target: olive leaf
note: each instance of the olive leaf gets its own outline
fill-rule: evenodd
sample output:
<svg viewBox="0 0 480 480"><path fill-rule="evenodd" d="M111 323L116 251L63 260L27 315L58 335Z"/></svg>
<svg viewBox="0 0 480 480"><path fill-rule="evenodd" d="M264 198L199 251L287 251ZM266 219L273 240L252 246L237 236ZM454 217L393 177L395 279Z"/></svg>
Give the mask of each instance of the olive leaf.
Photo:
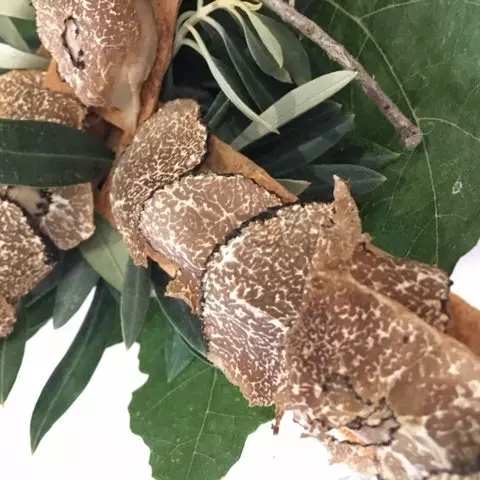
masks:
<svg viewBox="0 0 480 480"><path fill-rule="evenodd" d="M24 51L29 53L29 47L25 40L19 32L15 25L9 17L3 16L0 15L0 36L7 44L16 49Z"/></svg>
<svg viewBox="0 0 480 480"><path fill-rule="evenodd" d="M134 393L129 409L132 431L142 437L151 450L150 462L153 478L191 480L220 479L238 458L247 436L260 425L273 417L272 409L250 408L240 392L219 371L199 360L195 359L174 379L169 384L164 350L168 344L168 323L159 311L152 321L147 322L140 338L140 370L148 375L148 381Z"/></svg>
<svg viewBox="0 0 480 480"><path fill-rule="evenodd" d="M121 234L111 227L105 219L98 215L95 220L96 226L95 234L88 240L80 245L80 251L87 262L102 278L120 292L123 285L126 268L129 257L129 253L122 239Z"/></svg>
<svg viewBox="0 0 480 480"><path fill-rule="evenodd" d="M280 44L283 53L284 65L284 69L288 72L295 83L299 85L306 83L312 79L309 57L307 52L295 34L291 32L289 28L283 24L267 16L257 12L256 15L271 32Z"/></svg>
<svg viewBox="0 0 480 480"><path fill-rule="evenodd" d="M98 138L91 134L58 124L45 122L7 120L3 118L0 122L0 184L21 185L36 187L62 186L88 182L105 174L111 165L113 154Z"/></svg>
<svg viewBox="0 0 480 480"><path fill-rule="evenodd" d="M35 17L35 11L31 3L31 0L17 0L13 1L7 0L0 0L0 15L11 17L17 17L17 18L33 20Z"/></svg>
<svg viewBox="0 0 480 480"><path fill-rule="evenodd" d="M47 58L28 52L22 50L9 45L0 43L0 69L46 69L51 61Z"/></svg>
<svg viewBox="0 0 480 480"><path fill-rule="evenodd" d="M135 265L130 257L129 259L126 268L121 297L121 305L120 309L121 317L122 335L125 344L128 350L136 341L144 325L150 301L151 284L150 279L150 268L145 268Z"/></svg>
<svg viewBox="0 0 480 480"><path fill-rule="evenodd" d="M118 310L115 302L104 284L100 284L97 288L92 304L81 327L69 349L52 374L43 389L36 403L32 416L30 426L30 438L32 451L34 452L42 439L55 423L68 409L83 391L94 372L103 354L113 329L114 324L118 316Z"/></svg>
<svg viewBox="0 0 480 480"><path fill-rule="evenodd" d="M88 295L98 282L99 276L97 272L91 268L83 258L80 258L78 262L68 271L62 279L57 288L54 308L53 313L53 322L54 328L59 328L66 324L80 308L82 306Z"/></svg>
<svg viewBox="0 0 480 480"><path fill-rule="evenodd" d="M25 346L27 339L27 335L28 323L24 305L20 303L20 307L17 310L17 321L13 333L6 338L0 340L0 406L4 404L14 384L21 366L24 354Z"/></svg>
<svg viewBox="0 0 480 480"><path fill-rule="evenodd" d="M220 123L224 118L226 114L231 103L222 91L220 91L215 98L210 107L205 117L205 121L209 128L211 130L215 129Z"/></svg>
<svg viewBox="0 0 480 480"><path fill-rule="evenodd" d="M297 196L299 196L307 190L311 186L311 182L303 180L287 179L279 179L275 179L282 185L286 188L292 193Z"/></svg>
<svg viewBox="0 0 480 480"><path fill-rule="evenodd" d="M178 375L184 371L186 367L190 364L195 357L188 346L179 334L171 327L168 341L165 348L165 360L167 375L167 380L169 383L175 379Z"/></svg>
<svg viewBox="0 0 480 480"><path fill-rule="evenodd" d="M356 76L356 72L346 71L337 71L317 78L292 90L261 114L261 118L276 128L280 127L324 101L336 93L344 87ZM235 139L232 145L237 149L240 150L269 133L260 122L253 122Z"/></svg>
<svg viewBox="0 0 480 480"><path fill-rule="evenodd" d="M48 321L52 319L56 295L56 291L55 289L38 299L32 304L26 307L25 311L25 315L27 319L28 330L27 331L27 339L29 339L37 333Z"/></svg>
<svg viewBox="0 0 480 480"><path fill-rule="evenodd" d="M206 344L203 336L201 322L199 318L191 313L190 308L183 301L167 297L165 294L166 287L170 279L167 274L157 267L152 267L152 281L156 298L160 307L160 312L191 348L196 351L202 356L206 356Z"/></svg>

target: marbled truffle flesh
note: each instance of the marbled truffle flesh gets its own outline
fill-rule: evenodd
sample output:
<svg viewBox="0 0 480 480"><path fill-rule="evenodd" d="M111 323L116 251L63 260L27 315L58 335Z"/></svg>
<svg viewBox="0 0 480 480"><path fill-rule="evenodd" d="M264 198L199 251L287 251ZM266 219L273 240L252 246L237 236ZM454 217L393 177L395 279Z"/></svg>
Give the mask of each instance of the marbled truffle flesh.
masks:
<svg viewBox="0 0 480 480"><path fill-rule="evenodd" d="M205 267L206 260L217 244L223 242L229 233L239 227L242 223L268 208L281 205L281 199L268 191L251 180L239 175L224 176L211 173L186 176L158 191L145 204L140 217L140 229L148 242L155 250L180 267L182 276L187 276L198 281Z"/></svg>
<svg viewBox="0 0 480 480"><path fill-rule="evenodd" d="M120 158L114 170L110 195L115 222L136 264L147 266L146 241L139 229L140 215L146 202L157 190L161 189L200 166L204 159L207 151L207 130L200 118L200 107L194 100L176 100L166 104L140 127L133 141Z"/></svg>
<svg viewBox="0 0 480 480"><path fill-rule="evenodd" d="M25 120L44 121L62 124L73 128L82 129L87 112L87 108L83 105L73 96L51 91L43 88L44 73L37 70L25 70L21 71L11 71L0 76L0 118L16 120Z"/></svg>
<svg viewBox="0 0 480 480"><path fill-rule="evenodd" d="M130 131L134 131L141 105L140 100L141 89L150 72L156 57L157 43L157 30L151 0L32 0L36 11L37 28L41 41L57 62L60 75L69 83L78 97L85 105L110 108L115 107L122 112L127 127Z"/></svg>

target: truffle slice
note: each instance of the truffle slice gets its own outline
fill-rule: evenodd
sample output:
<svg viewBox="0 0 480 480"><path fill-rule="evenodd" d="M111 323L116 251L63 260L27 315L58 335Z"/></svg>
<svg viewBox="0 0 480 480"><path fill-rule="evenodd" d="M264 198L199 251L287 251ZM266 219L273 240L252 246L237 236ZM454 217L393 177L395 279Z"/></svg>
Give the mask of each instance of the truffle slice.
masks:
<svg viewBox="0 0 480 480"><path fill-rule="evenodd" d="M151 0L32 0L37 16L37 29L42 42L58 63L59 73L71 86L80 100L87 106L110 107L118 108L122 113L128 130L134 131L141 105L140 100L141 89L150 72L156 57L157 43L157 32Z"/></svg>
<svg viewBox="0 0 480 480"><path fill-rule="evenodd" d="M162 254L170 261L179 266L182 277L191 277L194 281L192 299L199 296L198 282L208 257L218 243L222 243L229 233L239 227L242 223L268 208L281 205L281 199L250 180L240 175L225 176L209 173L184 177L156 192L144 205L140 218L139 226L142 233L154 250Z"/></svg>
<svg viewBox="0 0 480 480"><path fill-rule="evenodd" d="M194 100L176 100L166 104L153 116L140 127L133 141L120 158L114 170L110 195L115 222L136 264L147 266L146 241L139 229L140 214L146 201L157 191L197 168L203 162L207 149L207 129L200 119L200 107Z"/></svg>
<svg viewBox="0 0 480 480"><path fill-rule="evenodd" d="M0 118L16 120L25 120L44 121L62 124L73 128L82 129L88 110L75 97L68 95L47 90L43 88L43 81L44 73L36 70L26 70L24 71L12 71L0 76Z"/></svg>
<svg viewBox="0 0 480 480"><path fill-rule="evenodd" d="M287 333L285 365L288 380L276 399L280 404L280 410L294 410L313 433L346 426L363 435L364 445L372 446L380 463L382 478L389 479L424 479L432 473L442 471L454 474L479 472L478 459L480 455L480 362L466 347L436 330L398 302L361 284L351 276L348 265L333 271L324 271L315 254L300 317ZM319 248L319 257L324 255Z"/></svg>
<svg viewBox="0 0 480 480"><path fill-rule="evenodd" d="M72 186L53 188L48 190L49 196L49 201L48 210L45 215L40 217L39 225L43 232L48 235L58 248L62 250L68 250L74 248L92 236L95 230L94 219L94 204L91 184L81 184Z"/></svg>
<svg viewBox="0 0 480 480"><path fill-rule="evenodd" d="M15 308L7 302L7 300L2 296L0 296L0 339L9 336L13 331L16 320L16 315Z"/></svg>
<svg viewBox="0 0 480 480"><path fill-rule="evenodd" d="M211 256L202 280L204 333L208 342L208 358L223 371L232 383L239 386L244 396L254 405L271 405L283 378L284 339L288 329L297 318L303 295L305 280L309 273L310 261L322 230L331 224L332 210L330 205L314 203L305 206L298 204L282 208L269 214L262 214L241 229Z"/></svg>
<svg viewBox="0 0 480 480"><path fill-rule="evenodd" d="M13 305L22 297L33 289L39 281L51 272L52 266L49 253L43 240L30 225L27 218L18 206L6 200L0 200L0 245L0 277L2 281L0 285L0 295Z"/></svg>

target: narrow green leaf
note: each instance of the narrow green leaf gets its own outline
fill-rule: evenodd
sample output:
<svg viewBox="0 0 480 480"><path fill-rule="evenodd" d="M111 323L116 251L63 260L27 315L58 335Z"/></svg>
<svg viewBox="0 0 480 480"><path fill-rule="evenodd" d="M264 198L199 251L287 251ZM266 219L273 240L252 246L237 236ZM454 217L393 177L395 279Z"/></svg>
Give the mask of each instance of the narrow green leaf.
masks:
<svg viewBox="0 0 480 480"><path fill-rule="evenodd" d="M24 307L21 305L17 312L17 321L13 333L8 337L4 339L0 339L0 405L4 404L14 384L21 366L24 354L25 346L27 339L27 333L28 325Z"/></svg>
<svg viewBox="0 0 480 480"><path fill-rule="evenodd" d="M121 297L121 320L123 340L128 349L135 343L144 325L150 301L151 284L150 279L150 267L146 269L135 265L130 257L129 259L126 268Z"/></svg>
<svg viewBox="0 0 480 480"><path fill-rule="evenodd" d="M287 27L283 24L265 15L256 12L256 16L260 19L276 38L280 44L283 52L284 62L284 68L290 75L293 80L297 85L301 85L310 81L312 77L309 58L308 54L302 44L294 33Z"/></svg>
<svg viewBox="0 0 480 480"><path fill-rule="evenodd" d="M82 243L79 248L83 256L88 263L102 278L120 292L122 289L129 254L125 245L119 232L112 228L107 221L98 215L96 218L96 230L94 235L87 241Z"/></svg>
<svg viewBox="0 0 480 480"><path fill-rule="evenodd" d="M0 15L4 15L9 17L13 17L32 20L35 19L35 11L31 3L31 0L0 0Z"/></svg>
<svg viewBox="0 0 480 480"><path fill-rule="evenodd" d="M67 272L58 286L57 290L53 315L53 322L54 328L60 328L68 322L80 308L83 304L88 295L98 282L99 276L97 272L91 268L83 258L80 258L79 262Z"/></svg>
<svg viewBox="0 0 480 480"><path fill-rule="evenodd" d="M292 79L286 70L277 63L268 49L263 42L261 42L256 33L237 11L233 7L228 9L228 11L237 21L243 30L248 49L251 56L260 69L266 74L282 82L288 83L292 83Z"/></svg>
<svg viewBox="0 0 480 480"><path fill-rule="evenodd" d="M249 95L261 111L265 110L274 102L274 98L263 82L259 81L259 75L261 72L253 60L246 54L238 43L235 36L227 35L224 28L214 20L207 17L205 21L208 25L212 26L219 35L228 53L230 59ZM230 84L238 94L237 89L231 83L227 77Z"/></svg>
<svg viewBox="0 0 480 480"><path fill-rule="evenodd" d="M329 185L333 186L334 182L334 174L350 182L352 194L355 196L359 196L371 192L386 180L386 177L375 171L368 168L356 165L334 164L326 164L322 165L315 165L310 167L316 176L323 182Z"/></svg>
<svg viewBox="0 0 480 480"><path fill-rule="evenodd" d="M175 330L171 329L168 341L165 348L165 360L168 384L169 383L174 380L178 375L184 371L186 367L190 364L195 357L188 346L180 335Z"/></svg>
<svg viewBox="0 0 480 480"><path fill-rule="evenodd" d="M192 349L198 352L203 356L206 356L206 343L202 331L202 325L200 319L196 316L192 314L190 308L183 301L167 297L165 293L166 286L170 280L169 276L158 267L152 268L152 281L156 298L159 304L161 312L172 326Z"/></svg>
<svg viewBox="0 0 480 480"><path fill-rule="evenodd" d="M393 151L375 143L364 139L358 141L365 149L365 153L361 157L359 161L359 165L376 170L379 170L383 168L391 162L399 158L401 154Z"/></svg>
<svg viewBox="0 0 480 480"><path fill-rule="evenodd" d="M286 179L276 179L279 183L289 190L292 193L297 196L299 196L309 188L312 183L304 180Z"/></svg>
<svg viewBox="0 0 480 480"><path fill-rule="evenodd" d="M303 167L307 165L320 157L340 140L347 133L353 130L354 124L354 115L337 115L323 123L319 124L311 124L309 134L304 140L292 138L296 145L291 149L287 149L283 145L279 145L268 152L261 160L262 166L275 176L281 176Z"/></svg>
<svg viewBox="0 0 480 480"><path fill-rule="evenodd" d="M244 9L244 10L257 33L261 40L264 44L272 56L279 66L279 67L283 67L284 63L284 55L280 44L274 35L269 29L263 22L259 16L248 9Z"/></svg>
<svg viewBox="0 0 480 480"><path fill-rule="evenodd" d="M223 119L225 116L231 103L223 92L224 91L220 91L215 98L207 113L205 117L205 122L207 123L209 130L215 129Z"/></svg>
<svg viewBox="0 0 480 480"><path fill-rule="evenodd" d="M39 299L32 305L27 307L25 311L28 326L27 335L27 339L29 339L33 336L52 318L54 305L55 304L56 290L54 289Z"/></svg>
<svg viewBox="0 0 480 480"><path fill-rule="evenodd" d="M337 71L315 79L305 84L298 87L285 95L267 110L261 114L262 119L270 124L275 128L280 127L324 101L336 93L349 83L356 76L356 72L346 71ZM256 140L264 136L269 132L260 123L254 122L243 131L235 140L232 145L239 151Z"/></svg>
<svg viewBox="0 0 480 480"><path fill-rule="evenodd" d="M51 59L31 53L23 51L6 44L0 44L0 68L5 69L47 69Z"/></svg>
<svg viewBox="0 0 480 480"><path fill-rule="evenodd" d="M43 122L7 120L3 119L0 122L0 183L5 184L38 187L61 186L88 182L105 174L110 167L114 154L98 139L94 135L58 124Z"/></svg>
<svg viewBox="0 0 480 480"><path fill-rule="evenodd" d="M118 315L115 302L103 283L97 288L93 302L79 331L69 349L52 374L43 389L33 411L30 426L30 436L32 452L36 450L41 440L54 424L69 408L82 392L90 380L102 356Z"/></svg>
<svg viewBox="0 0 480 480"><path fill-rule="evenodd" d="M276 129L270 126L270 124L261 118L249 107L241 99L222 74L218 67L209 53L205 45L197 31L192 28L190 30L197 43L185 39L184 44L189 46L201 54L207 63L212 74L220 87L232 103L249 119L260 124L266 132L276 131Z"/></svg>
<svg viewBox="0 0 480 480"><path fill-rule="evenodd" d="M16 49L22 51L29 52L29 47L24 39L17 29L15 25L10 18L2 15L0 15L0 36L7 44Z"/></svg>

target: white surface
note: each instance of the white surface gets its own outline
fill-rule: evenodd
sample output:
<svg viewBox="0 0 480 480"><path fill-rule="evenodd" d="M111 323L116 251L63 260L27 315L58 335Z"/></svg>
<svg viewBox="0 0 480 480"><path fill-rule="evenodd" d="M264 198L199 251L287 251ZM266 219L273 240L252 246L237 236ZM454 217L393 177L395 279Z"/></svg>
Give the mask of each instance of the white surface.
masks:
<svg viewBox="0 0 480 480"><path fill-rule="evenodd" d="M138 371L138 344L127 353L122 345L108 348L87 388L71 408L45 437L34 456L30 454L29 437L29 419L38 395L53 369L66 351L81 323L83 311L64 327L56 332L49 323L28 343L20 376L5 406L0 409L0 476L6 480L152 480L148 450L141 438L132 434L129 427L128 405L133 391L142 385L147 377ZM301 428L287 420L283 425L279 436L274 437L268 424L262 426L248 438L241 458L232 468L224 480L266 480L271 478L290 480L343 480L356 478L343 465L327 466L327 451L313 439L301 438ZM467 256L461 259L452 275L454 283L452 290L480 309L480 297L478 289L480 278L480 244Z"/></svg>

